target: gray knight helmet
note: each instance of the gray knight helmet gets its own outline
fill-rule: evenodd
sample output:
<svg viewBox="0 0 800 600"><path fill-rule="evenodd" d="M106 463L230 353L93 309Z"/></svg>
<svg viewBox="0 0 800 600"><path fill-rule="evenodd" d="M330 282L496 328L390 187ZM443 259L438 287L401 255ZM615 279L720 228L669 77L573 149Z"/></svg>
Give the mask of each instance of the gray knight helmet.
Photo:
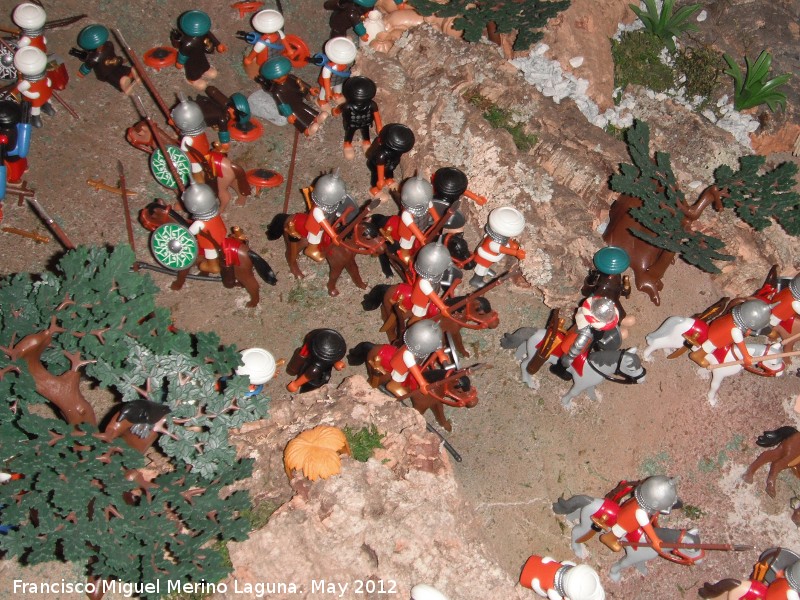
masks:
<svg viewBox="0 0 800 600"><path fill-rule="evenodd" d="M417 175L406 181L403 185L401 192L401 203L404 209L416 217L420 217L425 214L433 197L433 186L425 179Z"/></svg>
<svg viewBox="0 0 800 600"><path fill-rule="evenodd" d="M421 360L428 357L433 352L442 347L443 332L438 322L430 320L421 320L409 327L404 334L404 342L409 351L417 358Z"/></svg>
<svg viewBox="0 0 800 600"><path fill-rule="evenodd" d="M770 305L763 301L758 299L753 299L745 302L733 308L731 312L733 320L737 327L743 330L759 331L769 325L771 313L771 309Z"/></svg>
<svg viewBox="0 0 800 600"><path fill-rule="evenodd" d="M634 492L635 498L641 507L649 513L653 514L661 512L666 514L678 502L677 487L677 479L659 475L650 477L637 486Z"/></svg>
<svg viewBox="0 0 800 600"><path fill-rule="evenodd" d="M521 234L525 226L525 219L521 212L512 207L502 207L492 210L489 216L485 230L487 234L495 241L501 244L507 243L510 238L513 238Z"/></svg>
<svg viewBox="0 0 800 600"><path fill-rule="evenodd" d="M198 135L204 131L206 127L205 120L201 108L196 102L188 100L183 94L180 94L179 103L171 110L171 118L180 131L182 135L191 136Z"/></svg>
<svg viewBox="0 0 800 600"><path fill-rule="evenodd" d="M320 177L316 182L311 193L311 198L314 203L326 213L333 213L336 209L348 196L344 181L339 176L338 168L334 173L326 174Z"/></svg>
<svg viewBox="0 0 800 600"><path fill-rule="evenodd" d="M560 583L557 578L556 585L558 589L565 596L572 600L605 600L605 593L597 573L594 569L587 565L582 564L565 568L560 578ZM558 571L556 577L559 578Z"/></svg>
<svg viewBox="0 0 800 600"><path fill-rule="evenodd" d="M791 588L796 591L800 591L800 561L797 561L785 569L784 575Z"/></svg>
<svg viewBox="0 0 800 600"><path fill-rule="evenodd" d="M220 203L216 195L211 187L202 183L194 182L186 188L181 197L184 206L194 219L204 220L208 220L218 215L220 211Z"/></svg>
<svg viewBox="0 0 800 600"><path fill-rule="evenodd" d="M423 278L436 283L440 282L446 270L453 265L449 252L445 246L437 241L426 245L418 252L414 262L414 268L417 274Z"/></svg>
<svg viewBox="0 0 800 600"><path fill-rule="evenodd" d="M788 287L792 295L795 300L800 300L800 273L789 281Z"/></svg>

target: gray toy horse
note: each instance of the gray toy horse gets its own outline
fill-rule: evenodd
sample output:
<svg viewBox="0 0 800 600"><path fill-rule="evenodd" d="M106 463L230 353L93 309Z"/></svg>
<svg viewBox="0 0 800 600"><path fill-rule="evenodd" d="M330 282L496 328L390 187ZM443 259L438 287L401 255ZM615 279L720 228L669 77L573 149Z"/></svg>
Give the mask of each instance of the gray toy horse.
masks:
<svg viewBox="0 0 800 600"><path fill-rule="evenodd" d="M619 350L621 340L615 339L603 349L590 352L581 373L578 373L572 365L566 370L572 379L573 385L561 399L562 405L566 408L570 408L572 399L585 391L591 400L598 401L594 388L605 380L623 383L644 383L646 371L636 353L636 348ZM522 381L529 387L534 387L533 380L527 369L528 364L536 354L537 346L544 338L547 330L522 327L511 333L506 333L501 340L501 347L508 349L516 349L515 357L520 363ZM559 359L554 352L547 360L547 364L557 365Z"/></svg>

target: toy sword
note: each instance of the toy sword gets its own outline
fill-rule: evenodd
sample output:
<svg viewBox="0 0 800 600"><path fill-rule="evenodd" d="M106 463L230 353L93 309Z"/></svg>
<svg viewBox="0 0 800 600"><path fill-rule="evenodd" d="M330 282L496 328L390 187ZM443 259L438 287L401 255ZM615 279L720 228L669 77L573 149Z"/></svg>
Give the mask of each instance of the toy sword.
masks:
<svg viewBox="0 0 800 600"><path fill-rule="evenodd" d="M27 200L37 213L48 226L65 248L69 250L75 249L75 245L71 241L65 232L45 210L36 198L27 198Z"/></svg>

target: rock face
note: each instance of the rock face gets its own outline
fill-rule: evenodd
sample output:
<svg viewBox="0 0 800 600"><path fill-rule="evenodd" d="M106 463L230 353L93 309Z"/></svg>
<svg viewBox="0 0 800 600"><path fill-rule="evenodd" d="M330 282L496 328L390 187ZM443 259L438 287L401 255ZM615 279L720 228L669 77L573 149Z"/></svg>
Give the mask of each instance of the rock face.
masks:
<svg viewBox="0 0 800 600"><path fill-rule="evenodd" d="M286 589L267 587L269 598L312 598L329 589L319 584L350 584L343 597L379 597L367 594L368 590L391 592L392 597L409 598L412 585L430 583L454 599L523 598L521 588L488 556L480 541L483 529L470 504L462 498L448 459L434 434L427 433L420 414L371 389L363 378L355 375L334 390L326 388L290 399L276 399L271 406L271 420L233 437L242 454L256 458L252 484L255 497L280 503L287 493L295 495L274 513L265 527L252 533L247 541L228 545L235 571L228 581L228 591L217 598L242 597L234 592L259 583L286 583ZM320 424L359 429L372 423L384 434L383 445L366 464L344 457L340 475L312 483L296 475L290 484L277 460L286 444L295 434ZM297 593L290 592L289 584L294 582ZM357 594L361 584L363 596Z"/></svg>

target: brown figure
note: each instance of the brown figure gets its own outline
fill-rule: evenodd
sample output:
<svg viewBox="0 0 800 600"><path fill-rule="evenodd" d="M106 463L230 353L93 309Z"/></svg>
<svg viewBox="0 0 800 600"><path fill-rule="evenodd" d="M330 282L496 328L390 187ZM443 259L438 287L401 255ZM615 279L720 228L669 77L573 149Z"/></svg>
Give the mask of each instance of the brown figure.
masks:
<svg viewBox="0 0 800 600"><path fill-rule="evenodd" d="M800 434L795 427L785 426L775 430L767 431L758 437L756 442L758 446L772 449L763 451L741 477L747 483L752 483L754 475L761 467L769 462L770 466L766 484L766 491L769 496L774 498L776 494L775 487L777 476L783 470L791 468L796 477L800 477Z"/></svg>

